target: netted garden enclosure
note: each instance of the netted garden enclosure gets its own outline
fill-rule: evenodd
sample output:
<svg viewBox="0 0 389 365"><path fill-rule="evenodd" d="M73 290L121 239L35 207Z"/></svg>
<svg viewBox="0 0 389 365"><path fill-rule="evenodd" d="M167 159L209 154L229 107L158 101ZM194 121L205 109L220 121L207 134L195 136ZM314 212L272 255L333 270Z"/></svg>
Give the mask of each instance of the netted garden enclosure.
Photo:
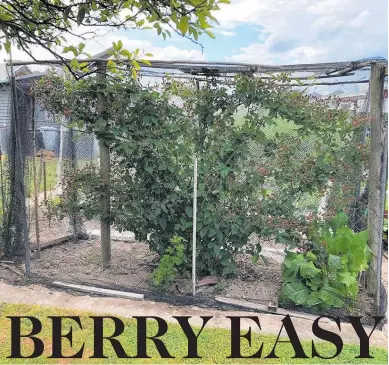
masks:
<svg viewBox="0 0 389 365"><path fill-rule="evenodd" d="M40 73L5 80L2 85L8 91L10 139L2 136L2 177L3 201L2 251L6 259L26 251L31 262L29 278L57 284L79 284L138 293L179 303L235 303L244 300L271 308L282 307L314 311L318 309L363 314L385 312L387 263L384 226L387 162L387 62L380 59L338 63L276 66L178 61L151 61L136 68L122 60L88 60L89 74L76 80L52 62Z"/></svg>

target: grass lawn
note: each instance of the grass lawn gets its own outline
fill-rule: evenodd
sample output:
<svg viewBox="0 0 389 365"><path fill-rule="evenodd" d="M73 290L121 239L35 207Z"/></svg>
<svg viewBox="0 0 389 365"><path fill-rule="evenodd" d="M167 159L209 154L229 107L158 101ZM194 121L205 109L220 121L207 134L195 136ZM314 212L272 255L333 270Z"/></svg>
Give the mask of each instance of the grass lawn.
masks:
<svg viewBox="0 0 389 365"><path fill-rule="evenodd" d="M56 187L56 178L57 158L53 158L51 159L47 159L46 164L46 186L48 191ZM32 158L27 158L26 160L25 171L26 197L33 196L34 190L34 186L33 163ZM9 189L8 171L7 160L8 156L3 154L2 159L3 181L0 181L0 184L3 184L3 188L7 193ZM39 174L42 174L42 170L41 161L39 157L35 157L35 162L37 175L37 179L40 183L38 188L39 192L43 192L44 188L43 175L39 178Z"/></svg>
<svg viewBox="0 0 389 365"><path fill-rule="evenodd" d="M9 184L8 167L6 162L7 158L7 155L2 155L2 162L3 178L0 182L0 188L2 189L2 193L0 195L0 220L3 215L3 204L2 200L3 192L6 199L8 205L9 198L10 190ZM32 158L28 158L26 161L25 174L25 190L26 198L34 197L34 180ZM46 161L46 190L49 191L55 188L57 179L56 174L57 162L57 158L54 158ZM37 176L38 188L38 192L40 193L44 191L44 183L43 179L41 162L39 157L36 157L35 160ZM39 179L39 174L41 175Z"/></svg>
<svg viewBox="0 0 389 365"><path fill-rule="evenodd" d="M279 343L276 352L280 359L267 360L263 359L227 359L230 350L230 331L223 329L205 328L198 339L198 350L203 359L182 359L186 355L187 345L186 338L178 325L169 324L169 330L163 337L164 342L171 355L177 357L173 359L161 359L153 343L148 340L148 353L151 359L117 359L111 345L105 341L105 355L110 357L106 359L87 359L92 353L93 333L92 320L87 318L90 313L36 306L3 304L0 303L0 363L23 363L27 364L38 363L135 363L279 363L284 364L303 363L307 364L324 363L358 364L363 363L388 364L388 354L386 350L381 348L371 348L371 353L375 359L355 359L359 352L358 346L352 345L345 345L340 356L331 360L322 360L317 358L302 360L296 360L289 358L295 354L290 344ZM44 341L45 347L44 355L35 359L6 359L10 352L10 336L9 331L10 321L5 316L18 315L33 316L41 320L43 327L42 331L38 336ZM52 344L51 339L51 321L46 318L51 315L71 315L82 316L81 321L83 325L83 331L74 324L73 328L73 350L68 345L68 340L63 340L64 355L70 355L79 350L81 344L85 342L84 359L46 359L50 354ZM247 347L247 341L242 341L242 354L250 355L257 351L261 343L265 342L263 356L268 355L275 342L276 337L272 335L254 334L251 349ZM135 355L136 343L135 320L122 318L126 326L125 331L121 337L121 342L128 355ZM316 343L317 351L325 357L335 353L335 349L333 345L326 343ZM25 356L32 352L31 340L24 339L22 352ZM307 355L311 356L311 341L304 341L303 346ZM113 334L113 326L109 321L103 332L107 335ZM149 321L150 334L156 334L156 327L153 321ZM22 333L27 333L30 329L25 322L22 327ZM71 322L64 321L65 332L67 332L67 324Z"/></svg>

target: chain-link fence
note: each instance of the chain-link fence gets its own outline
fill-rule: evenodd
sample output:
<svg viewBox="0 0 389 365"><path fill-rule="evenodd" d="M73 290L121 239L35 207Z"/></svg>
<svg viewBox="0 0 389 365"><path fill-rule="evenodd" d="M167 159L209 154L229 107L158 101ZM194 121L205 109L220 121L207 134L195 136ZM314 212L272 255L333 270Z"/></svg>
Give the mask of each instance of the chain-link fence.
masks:
<svg viewBox="0 0 389 365"><path fill-rule="evenodd" d="M114 151L122 145L115 142L108 151L111 155L111 197L106 200L116 215L109 235L100 231L100 215L90 216L58 214L58 206L64 198L69 199L69 181L80 172L84 174L83 182L77 181L75 201L88 200L81 188L93 184L93 179L101 173L100 160L105 154L96 137L74 125L66 113L50 114L31 91L37 80L45 78L45 72L10 78L1 83L0 97L1 187L3 223L2 234L10 243L1 242L6 257L13 241L23 241L23 226L27 225L29 246L32 252L31 276L49 281L61 281L143 293L150 297L181 303L191 302L215 304L215 296L259 303L266 306L278 302L282 284L282 266L286 248L294 252L305 251L310 240L301 236L308 231L314 216L326 221L342 211L348 215L348 225L355 233L369 229L369 244L373 251L369 275L359 275L360 292L353 311L362 315L386 309L383 300L387 287L387 260L383 243L387 166L387 77L382 73L386 63L380 60L337 64L278 66L153 62L153 67L144 67L139 75L142 88L158 92L169 89L168 104L183 110L183 116L198 124L191 143L181 144L182 135L177 139L175 161L181 161L179 171L173 167L162 187L166 196L182 189L180 175L191 174L184 199L183 211L159 225L163 228L187 224L187 232L195 227L196 234L184 243L186 252L197 252L194 271L184 270L162 289L155 286L155 272L163 256L154 237L162 234L162 229L146 232L131 232L128 220L151 219L145 212L137 213L127 207L164 211L163 199L157 200L150 187L161 186L161 173L150 173L150 178L135 183L130 171L135 175L143 159L133 157L136 165L123 165L121 161L139 150L119 154ZM295 106L292 95L303 96L323 114L314 129L308 126L316 111L294 116L307 121L303 128L286 117ZM23 162L26 217L24 223L16 168L18 155ZM175 144L161 133L162 144L158 146L156 138L150 140L154 152L163 154ZM267 87L277 85L261 100L246 91L252 87ZM339 111L346 125L333 124L333 134L325 123ZM109 245L111 259L106 268L101 265L101 246ZM282 94L287 88L285 107L272 105L274 93ZM321 156L331 156L339 164L334 171L327 171L328 161L319 161ZM233 245L232 261L225 265L216 262ZM213 124L208 135L201 135L200 119ZM125 197L118 192L130 181L136 189ZM204 221L217 217L231 228L216 224L209 228ZM236 75L253 80L265 80L263 85L239 82ZM116 124L126 118L127 108L116 110ZM349 139L342 140L342 130L351 126L361 133L348 132ZM232 168L234 150L243 154ZM144 159L151 153L149 146L142 144ZM253 196L262 206L256 210L250 200ZM315 164L315 181L310 182L312 171L310 164ZM194 96L202 100L195 109L192 104ZM185 87L188 93L179 95L174 90ZM215 123L218 119L231 128L221 128ZM253 124L258 138L245 139L247 135L253 135ZM143 204L143 197L160 205ZM17 151L16 137L19 133L21 151ZM208 261L204 259L211 246L213 251ZM220 235L224 245L214 247ZM258 228L247 234L248 224ZM302 234L299 238L286 234L291 232ZM6 277L7 270L0 268L0 274ZM255 124L248 122L256 118L262 122ZM231 264L235 270L222 271ZM185 260L192 261L193 255L187 254ZM259 213L257 223L252 217ZM138 198L143 205L133 203ZM369 294L375 294L375 304ZM299 104L302 111L307 104ZM208 208L210 217L205 217Z"/></svg>

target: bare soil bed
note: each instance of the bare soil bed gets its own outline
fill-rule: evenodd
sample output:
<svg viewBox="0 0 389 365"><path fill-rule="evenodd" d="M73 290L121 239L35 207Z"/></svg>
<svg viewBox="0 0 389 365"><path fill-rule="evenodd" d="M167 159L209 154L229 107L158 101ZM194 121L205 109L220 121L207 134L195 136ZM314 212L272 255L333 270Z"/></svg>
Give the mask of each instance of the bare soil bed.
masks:
<svg viewBox="0 0 389 365"><path fill-rule="evenodd" d="M103 271L101 267L100 254L100 243L97 239L67 243L42 250L40 259L33 259L32 264L32 270L34 274L54 280L58 280L109 286L110 284L130 289L147 290L154 290L150 276L157 264L158 256L150 250L145 243L136 241L130 242L112 241L112 263L109 269ZM270 258L267 267L262 261L253 266L249 257L242 255L237 258L239 270L236 277L221 281L214 287L204 287L198 288L198 296L211 296L215 294L264 303L277 300L281 285L281 270L279 262ZM172 288L168 290L168 294L191 294L191 283L190 278L181 278L175 282Z"/></svg>

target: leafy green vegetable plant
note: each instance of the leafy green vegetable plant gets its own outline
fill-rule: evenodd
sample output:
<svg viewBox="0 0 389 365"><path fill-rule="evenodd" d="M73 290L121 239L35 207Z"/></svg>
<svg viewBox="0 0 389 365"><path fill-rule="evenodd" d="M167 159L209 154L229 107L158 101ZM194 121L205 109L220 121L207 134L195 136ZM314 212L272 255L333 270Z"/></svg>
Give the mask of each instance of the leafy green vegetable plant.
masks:
<svg viewBox="0 0 389 365"><path fill-rule="evenodd" d="M347 226L348 218L346 214L340 213L330 221L325 223L314 222L310 232L310 237L312 244L311 249L304 253L288 252L282 266L283 283L280 298L280 302L289 300L298 305L323 308L335 307L339 308L343 307L348 299L355 299L358 292L358 274L367 268L371 252L367 245L368 237L368 231L364 231L357 233Z"/></svg>

